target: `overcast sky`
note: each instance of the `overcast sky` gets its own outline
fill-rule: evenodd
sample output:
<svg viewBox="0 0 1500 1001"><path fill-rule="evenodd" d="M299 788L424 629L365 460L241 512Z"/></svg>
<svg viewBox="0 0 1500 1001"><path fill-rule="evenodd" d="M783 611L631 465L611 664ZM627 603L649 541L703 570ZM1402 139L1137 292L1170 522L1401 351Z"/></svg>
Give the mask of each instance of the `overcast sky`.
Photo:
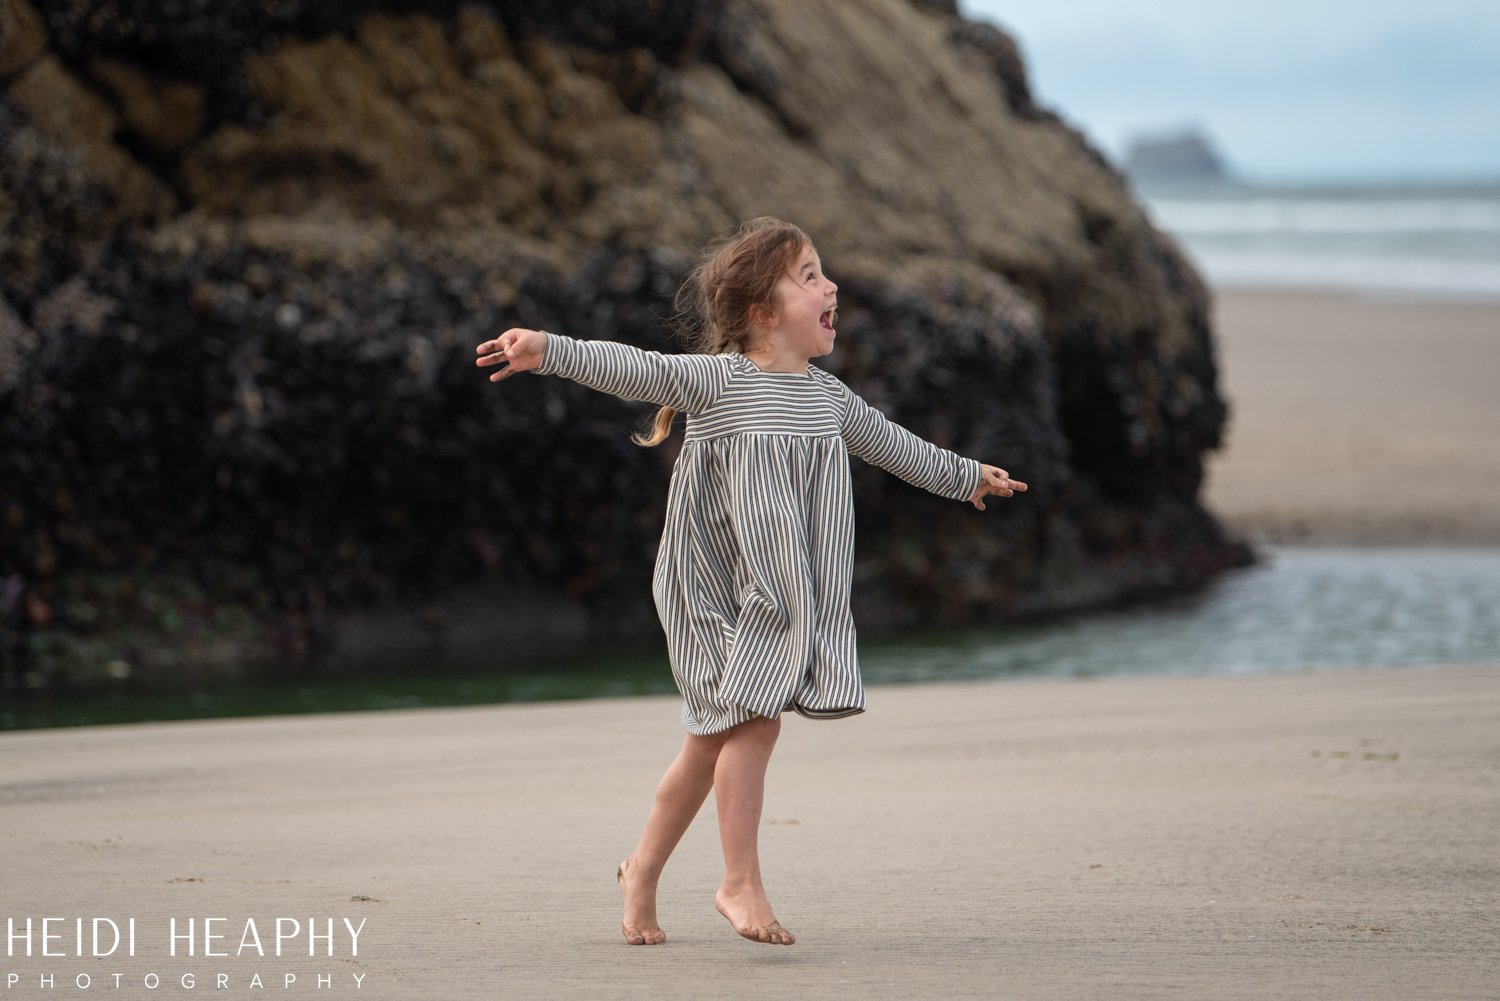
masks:
<svg viewBox="0 0 1500 1001"><path fill-rule="evenodd" d="M965 15L994 22L1018 36L1038 100L1084 131L1117 162L1131 135L1201 126L1233 168L1251 180L1426 178L1500 178L1500 1L1488 0L1271 0L1220 5L1204 0L959 0Z"/></svg>

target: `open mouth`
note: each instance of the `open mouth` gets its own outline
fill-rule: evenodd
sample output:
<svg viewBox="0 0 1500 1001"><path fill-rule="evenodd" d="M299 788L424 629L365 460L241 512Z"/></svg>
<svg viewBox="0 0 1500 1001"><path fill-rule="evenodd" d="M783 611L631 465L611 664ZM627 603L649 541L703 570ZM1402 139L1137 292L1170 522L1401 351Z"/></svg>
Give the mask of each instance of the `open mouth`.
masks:
<svg viewBox="0 0 1500 1001"><path fill-rule="evenodd" d="M820 318L820 325L827 331L831 333L834 329L837 317L837 307L834 306L825 311Z"/></svg>

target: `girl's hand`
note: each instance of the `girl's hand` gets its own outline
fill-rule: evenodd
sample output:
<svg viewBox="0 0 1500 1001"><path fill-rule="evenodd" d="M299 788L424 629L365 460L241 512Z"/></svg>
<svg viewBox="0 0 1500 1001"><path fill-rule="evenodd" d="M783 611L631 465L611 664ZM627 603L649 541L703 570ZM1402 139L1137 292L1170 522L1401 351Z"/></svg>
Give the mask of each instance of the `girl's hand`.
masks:
<svg viewBox="0 0 1500 1001"><path fill-rule="evenodd" d="M978 510L985 510L984 497L992 494L1010 498L1015 492L1025 492L1028 488L1026 483L1011 479L1007 471L993 466L982 464L982 472L980 480L969 500Z"/></svg>
<svg viewBox="0 0 1500 1001"><path fill-rule="evenodd" d="M481 367L499 365L501 369L490 376L490 381L494 382L502 380L517 372L525 372L536 368L542 361L547 336L539 331L520 328L510 328L497 338L478 345L475 351L481 356L476 359L476 365Z"/></svg>

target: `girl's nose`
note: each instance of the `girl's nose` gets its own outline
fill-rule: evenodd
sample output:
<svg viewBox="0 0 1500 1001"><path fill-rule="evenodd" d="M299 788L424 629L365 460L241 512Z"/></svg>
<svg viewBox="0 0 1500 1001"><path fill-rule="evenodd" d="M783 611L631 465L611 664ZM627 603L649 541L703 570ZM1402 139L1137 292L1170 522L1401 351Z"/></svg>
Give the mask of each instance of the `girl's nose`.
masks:
<svg viewBox="0 0 1500 1001"><path fill-rule="evenodd" d="M834 293L837 293L838 289L837 284L830 279L826 279L829 290Z"/></svg>

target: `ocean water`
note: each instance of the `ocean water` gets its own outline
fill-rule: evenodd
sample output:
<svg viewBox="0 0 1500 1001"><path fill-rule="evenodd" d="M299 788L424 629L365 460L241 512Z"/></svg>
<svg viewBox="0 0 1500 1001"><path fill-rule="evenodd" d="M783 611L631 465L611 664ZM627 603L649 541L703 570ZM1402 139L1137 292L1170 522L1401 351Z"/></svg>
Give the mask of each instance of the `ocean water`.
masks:
<svg viewBox="0 0 1500 1001"><path fill-rule="evenodd" d="M1213 287L1224 289L1277 288L1338 289L1389 297L1500 300L1500 180L1486 184L1351 186L1138 185L1137 190L1157 227L1176 237Z"/></svg>

